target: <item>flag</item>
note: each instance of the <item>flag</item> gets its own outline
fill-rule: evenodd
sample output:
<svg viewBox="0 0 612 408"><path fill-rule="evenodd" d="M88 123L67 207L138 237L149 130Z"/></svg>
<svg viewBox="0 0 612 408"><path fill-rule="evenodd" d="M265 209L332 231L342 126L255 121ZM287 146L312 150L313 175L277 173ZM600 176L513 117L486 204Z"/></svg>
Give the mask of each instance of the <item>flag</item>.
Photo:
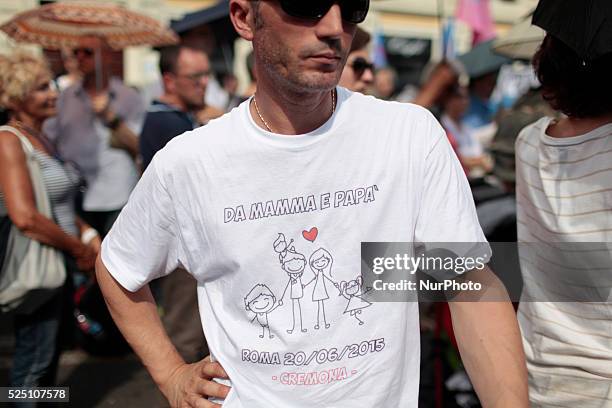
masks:
<svg viewBox="0 0 612 408"><path fill-rule="evenodd" d="M455 25L454 18L449 17L444 24L442 34L442 54L445 60L450 60L455 59L456 55L455 42Z"/></svg>
<svg viewBox="0 0 612 408"><path fill-rule="evenodd" d="M387 57L385 45L384 38L381 31L377 30L373 34L372 60L376 68L383 68L388 66L388 62Z"/></svg>
<svg viewBox="0 0 612 408"><path fill-rule="evenodd" d="M495 38L495 26L491 14L489 0L459 0L456 12L456 18L461 21L465 22L471 29L473 33L473 44L474 46L482 42Z"/></svg>

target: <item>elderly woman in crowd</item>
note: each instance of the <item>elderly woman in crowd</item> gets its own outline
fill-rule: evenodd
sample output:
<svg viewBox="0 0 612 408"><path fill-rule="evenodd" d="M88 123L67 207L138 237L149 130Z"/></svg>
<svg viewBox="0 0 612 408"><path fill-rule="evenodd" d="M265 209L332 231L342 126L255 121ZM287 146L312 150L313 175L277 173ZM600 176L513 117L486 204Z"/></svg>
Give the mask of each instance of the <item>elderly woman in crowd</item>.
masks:
<svg viewBox="0 0 612 408"><path fill-rule="evenodd" d="M2 223L11 222L25 237L55 249L64 254L67 262L76 266L83 271L92 270L100 243L97 233L78 219L75 214L73 203L79 179L73 167L64 163L41 131L43 121L55 114L57 94L51 85L51 74L45 62L31 55L19 52L9 56L0 56L0 105L8 112L9 122L0 131L0 206ZM53 384L58 353L57 341L64 291L60 289L35 291L16 310L14 321L16 338L14 362L11 374L11 386L44 386ZM51 218L40 213L35 186L43 185L51 211ZM40 169L40 175L35 179L29 169L33 160ZM6 253L5 260L12 254Z"/></svg>

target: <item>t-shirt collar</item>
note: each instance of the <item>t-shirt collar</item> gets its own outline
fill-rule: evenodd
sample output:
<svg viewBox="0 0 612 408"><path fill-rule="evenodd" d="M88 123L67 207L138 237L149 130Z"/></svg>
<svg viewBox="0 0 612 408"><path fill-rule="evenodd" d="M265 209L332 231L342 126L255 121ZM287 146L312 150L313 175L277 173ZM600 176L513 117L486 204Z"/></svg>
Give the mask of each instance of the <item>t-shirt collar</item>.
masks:
<svg viewBox="0 0 612 408"><path fill-rule="evenodd" d="M253 96L244 102L241 107L241 113L246 121L249 129L248 133L261 142L280 148L292 150L303 150L310 147L332 135L345 116L344 112L343 105L350 93L343 88L337 86L337 103L335 112L329 119L318 128L308 133L297 135L284 135L271 132L261 128L255 121L250 112L250 106Z"/></svg>
<svg viewBox="0 0 612 408"><path fill-rule="evenodd" d="M154 106L157 111L161 110L171 112L187 113L176 106L162 101L155 98L152 102L151 106Z"/></svg>
<svg viewBox="0 0 612 408"><path fill-rule="evenodd" d="M570 137L566 137L562 138L549 136L546 132L549 126L553 122L553 118L547 117L541 119L540 125L540 138L543 144L550 146L567 147L580 144L590 140L599 138L608 135L612 132L612 123L608 123L583 134Z"/></svg>

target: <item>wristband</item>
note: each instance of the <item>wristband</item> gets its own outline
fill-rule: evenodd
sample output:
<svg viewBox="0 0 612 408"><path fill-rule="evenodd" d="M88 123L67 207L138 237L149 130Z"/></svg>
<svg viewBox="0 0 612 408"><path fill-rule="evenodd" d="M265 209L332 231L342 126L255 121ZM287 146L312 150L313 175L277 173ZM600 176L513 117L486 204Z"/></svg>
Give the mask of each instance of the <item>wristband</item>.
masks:
<svg viewBox="0 0 612 408"><path fill-rule="evenodd" d="M122 119L118 116L116 115L113 119L105 123L105 126L110 129L114 131L115 130L118 128L122 121Z"/></svg>
<svg viewBox="0 0 612 408"><path fill-rule="evenodd" d="M99 237L99 233L93 228L90 227L81 233L81 242L86 245L88 245L94 238Z"/></svg>

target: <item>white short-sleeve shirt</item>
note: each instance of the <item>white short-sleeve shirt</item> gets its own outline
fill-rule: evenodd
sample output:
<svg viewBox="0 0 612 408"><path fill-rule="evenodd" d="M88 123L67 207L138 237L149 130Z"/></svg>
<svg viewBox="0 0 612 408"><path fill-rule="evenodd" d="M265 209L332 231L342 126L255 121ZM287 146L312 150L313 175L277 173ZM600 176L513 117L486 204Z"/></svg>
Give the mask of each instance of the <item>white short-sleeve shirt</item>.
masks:
<svg viewBox="0 0 612 408"><path fill-rule="evenodd" d="M414 105L386 102L339 88L337 111L323 126L308 134L292 136L275 135L256 126L249 112L249 101L208 125L174 139L155 157L102 246L102 261L119 283L132 292L181 265L197 278L200 315L211 352L229 373L232 389L223 407L417 407L420 357L418 307L416 303L369 303L358 292L345 290L360 274L361 241L484 242L466 177L440 125L428 111ZM303 291L295 290L301 281Z"/></svg>

